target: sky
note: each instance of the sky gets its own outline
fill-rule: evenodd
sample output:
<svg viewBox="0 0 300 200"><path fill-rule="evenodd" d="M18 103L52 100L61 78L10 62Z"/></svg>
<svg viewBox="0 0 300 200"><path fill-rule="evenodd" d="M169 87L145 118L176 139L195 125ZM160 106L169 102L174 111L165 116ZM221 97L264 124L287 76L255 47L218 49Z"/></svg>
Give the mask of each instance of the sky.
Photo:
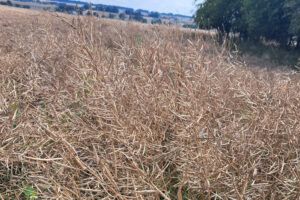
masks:
<svg viewBox="0 0 300 200"><path fill-rule="evenodd" d="M155 11L167 13L171 12L175 14L181 14L191 16L194 14L195 10L195 5L194 0L84 0L86 1L94 3L107 4L111 5L115 5L133 8L136 9L145 9L151 11Z"/></svg>

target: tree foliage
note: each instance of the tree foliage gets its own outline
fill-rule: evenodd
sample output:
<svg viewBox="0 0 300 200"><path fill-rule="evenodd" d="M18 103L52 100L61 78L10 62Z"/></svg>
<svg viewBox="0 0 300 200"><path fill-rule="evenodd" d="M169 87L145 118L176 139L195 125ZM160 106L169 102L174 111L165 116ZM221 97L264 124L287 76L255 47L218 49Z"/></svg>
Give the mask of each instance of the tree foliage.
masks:
<svg viewBox="0 0 300 200"><path fill-rule="evenodd" d="M254 39L257 40L262 36L269 40L276 40L282 43L288 38L288 34L287 30L290 24L288 18L284 14L284 0L271 0L273 1L267 0L244 0L242 6L245 21L244 23L247 25L247 31L249 36Z"/></svg>
<svg viewBox="0 0 300 200"><path fill-rule="evenodd" d="M240 33L240 37L255 40L260 40L262 36L267 40L273 40L278 41L281 45L286 45L288 40L294 36L298 36L300 38L300 0L206 0L202 3L198 4L198 9L195 16L195 20L200 28L209 29L213 28L218 29L220 33L227 33L231 32L236 33Z"/></svg>
<svg viewBox="0 0 300 200"><path fill-rule="evenodd" d="M149 17L155 18L159 18L160 16L161 15L157 12L151 12L149 15Z"/></svg>
<svg viewBox="0 0 300 200"><path fill-rule="evenodd" d="M134 12L133 17L134 20L139 21L143 23L147 23L147 20L143 18L143 14L142 16L141 12Z"/></svg>
<svg viewBox="0 0 300 200"><path fill-rule="evenodd" d="M119 15L119 19L124 20L126 19L126 15L124 13L120 13Z"/></svg>
<svg viewBox="0 0 300 200"><path fill-rule="evenodd" d="M291 25L290 25L288 30L289 34L293 35L297 35L300 36L300 1L298 0L286 0L284 6L286 16L290 19Z"/></svg>
<svg viewBox="0 0 300 200"><path fill-rule="evenodd" d="M196 14L195 21L199 24L201 28L205 28L207 29L212 28L216 28L220 30L222 33L227 32L227 33L233 28L234 30L235 26L237 26L241 7L239 4L240 4L240 0L206 0L203 4L199 4L199 8Z"/></svg>

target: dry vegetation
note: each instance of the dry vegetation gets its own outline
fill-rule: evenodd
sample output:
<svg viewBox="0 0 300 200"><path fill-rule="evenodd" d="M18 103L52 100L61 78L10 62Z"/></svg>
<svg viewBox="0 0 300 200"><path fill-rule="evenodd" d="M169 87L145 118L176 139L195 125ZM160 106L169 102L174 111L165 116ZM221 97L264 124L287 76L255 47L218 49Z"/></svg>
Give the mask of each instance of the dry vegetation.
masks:
<svg viewBox="0 0 300 200"><path fill-rule="evenodd" d="M29 199L35 196L39 199L208 199L299 199L300 162L299 158L300 110L300 75L292 71L262 68L252 68L222 47L218 47L209 37L176 29L92 18L74 18L62 15L58 18L48 14L0 6L0 199Z"/></svg>

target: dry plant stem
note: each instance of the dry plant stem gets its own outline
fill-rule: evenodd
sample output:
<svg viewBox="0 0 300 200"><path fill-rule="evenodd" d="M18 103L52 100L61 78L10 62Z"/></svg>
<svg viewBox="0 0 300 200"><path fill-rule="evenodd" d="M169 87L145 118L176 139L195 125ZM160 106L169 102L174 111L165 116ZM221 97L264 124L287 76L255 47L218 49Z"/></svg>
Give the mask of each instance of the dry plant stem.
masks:
<svg viewBox="0 0 300 200"><path fill-rule="evenodd" d="M286 68L270 70L267 62L253 68L240 57L226 48L227 44L218 45L213 36L201 31L104 19L39 12L0 6L0 199L24 199L26 186L32 188L40 199L219 199L283 199L296 200L300 198L300 147L300 75Z"/></svg>

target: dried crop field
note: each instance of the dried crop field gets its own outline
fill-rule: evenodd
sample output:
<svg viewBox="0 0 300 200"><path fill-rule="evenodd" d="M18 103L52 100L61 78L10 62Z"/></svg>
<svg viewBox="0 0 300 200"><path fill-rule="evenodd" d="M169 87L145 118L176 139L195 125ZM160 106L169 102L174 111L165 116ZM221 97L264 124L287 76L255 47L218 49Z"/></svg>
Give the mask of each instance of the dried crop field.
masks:
<svg viewBox="0 0 300 200"><path fill-rule="evenodd" d="M235 54L216 44L210 37L193 32L160 26L143 25L131 22L125 22L88 17L82 18L64 15L56 17L49 13L32 11L1 6L0 11L0 199L190 199L278 199L299 200L300 154L300 75L290 70L270 70L264 67L252 68Z"/></svg>

